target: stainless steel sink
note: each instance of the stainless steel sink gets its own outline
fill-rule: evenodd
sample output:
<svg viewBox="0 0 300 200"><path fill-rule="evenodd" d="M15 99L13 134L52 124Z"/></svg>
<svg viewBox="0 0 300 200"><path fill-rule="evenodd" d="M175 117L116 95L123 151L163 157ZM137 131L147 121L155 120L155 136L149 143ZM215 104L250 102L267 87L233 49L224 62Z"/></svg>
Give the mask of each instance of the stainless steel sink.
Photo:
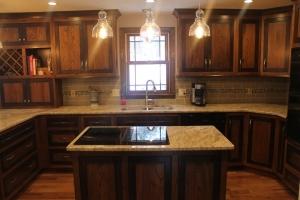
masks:
<svg viewBox="0 0 300 200"><path fill-rule="evenodd" d="M149 110L147 110L145 106L144 105L142 106L130 106L122 107L121 110L126 111L165 111L171 110L174 109L170 106L149 106L148 109Z"/></svg>

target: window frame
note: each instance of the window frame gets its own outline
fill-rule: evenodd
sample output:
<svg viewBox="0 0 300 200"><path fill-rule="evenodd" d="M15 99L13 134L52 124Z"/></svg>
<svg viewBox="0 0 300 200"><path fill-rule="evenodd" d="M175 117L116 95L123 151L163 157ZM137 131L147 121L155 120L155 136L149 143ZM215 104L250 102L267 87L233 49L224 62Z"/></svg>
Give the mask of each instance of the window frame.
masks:
<svg viewBox="0 0 300 200"><path fill-rule="evenodd" d="M130 61L130 56L129 52L130 48L129 43L129 37L133 35L138 35L140 30L139 28L120 28L120 57L121 79L121 94L123 98L132 99L140 99L145 98L145 91L130 91L129 87L129 64L132 64L132 61ZM163 27L160 34L165 35L166 51L166 60L161 62L165 62L167 67L167 89L163 91L149 92L149 98L175 98L175 27ZM150 64L157 64L157 61L142 61L141 63L145 64L149 63ZM138 61L134 63L140 63Z"/></svg>

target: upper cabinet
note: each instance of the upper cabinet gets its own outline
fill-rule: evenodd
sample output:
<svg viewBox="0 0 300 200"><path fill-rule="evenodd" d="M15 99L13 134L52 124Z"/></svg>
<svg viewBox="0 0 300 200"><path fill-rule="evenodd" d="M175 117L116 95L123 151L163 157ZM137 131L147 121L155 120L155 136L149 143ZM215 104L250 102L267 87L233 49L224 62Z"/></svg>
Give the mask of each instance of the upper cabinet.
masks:
<svg viewBox="0 0 300 200"><path fill-rule="evenodd" d="M263 26L262 55L262 66L261 71L263 75L271 75L275 74L285 76L289 76L290 55L291 47L290 43L291 29L291 13L278 13L280 14L266 15L262 16Z"/></svg>
<svg viewBox="0 0 300 200"><path fill-rule="evenodd" d="M293 47L300 47L300 0L294 0L294 6L293 11L294 15L293 18L294 18L293 23L294 21L293 28Z"/></svg>
<svg viewBox="0 0 300 200"><path fill-rule="evenodd" d="M210 26L211 36L206 38L199 39L189 36L189 28L195 20L195 9L177 9L173 12L177 18L178 44L178 76L213 76L217 75L226 76L255 75L262 75L278 77L289 77L291 25L291 7L284 7L279 8L266 10L255 10L245 11L242 16L239 10L215 10L205 11L210 14L207 18L207 22Z"/></svg>
<svg viewBox="0 0 300 200"><path fill-rule="evenodd" d="M238 62L238 71L241 72L258 72L259 64L258 66L259 50L259 18L245 18L240 20L239 29L239 41Z"/></svg>
<svg viewBox="0 0 300 200"><path fill-rule="evenodd" d="M178 63L180 67L179 75L188 76L198 76L202 74L206 74L224 72L232 72L233 68L233 47L234 19L228 16L214 16L209 19L208 23L210 27L211 31L211 37L206 38L198 39L194 37L189 37L189 28L194 21L194 12L189 12L177 10L174 12L178 19Z"/></svg>
<svg viewBox="0 0 300 200"><path fill-rule="evenodd" d="M109 20L114 32L114 38L100 39L92 38L92 31L93 27L97 22L97 12L92 16L79 16L80 20L74 18L64 19L57 18L54 25L55 29L56 68L57 75L67 76L77 74L83 75L104 76L113 76L117 75L117 48L116 44L117 38L116 25L116 21L119 15L119 11L108 11Z"/></svg>
<svg viewBox="0 0 300 200"><path fill-rule="evenodd" d="M50 42L50 38L49 23L45 22L40 22L36 23L5 23L1 23L0 26L0 42L1 40L4 46L26 45L35 44L33 45L44 44L49 44Z"/></svg>

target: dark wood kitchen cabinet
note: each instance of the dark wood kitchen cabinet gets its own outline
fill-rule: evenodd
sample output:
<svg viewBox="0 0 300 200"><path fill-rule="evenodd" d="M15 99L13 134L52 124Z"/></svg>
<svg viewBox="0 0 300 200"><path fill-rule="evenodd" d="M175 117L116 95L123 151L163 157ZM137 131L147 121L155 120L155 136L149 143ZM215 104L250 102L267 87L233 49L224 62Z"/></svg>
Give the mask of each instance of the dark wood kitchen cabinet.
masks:
<svg viewBox="0 0 300 200"><path fill-rule="evenodd" d="M174 12L177 18L178 28L178 46L179 44L178 53L178 60L180 67L180 75L185 76L200 76L209 73L233 72L233 53L234 19L230 16L211 16L208 22L211 30L211 37L204 38L198 39L189 36L189 28L194 21L195 12L191 11L179 10L179 9Z"/></svg>
<svg viewBox="0 0 300 200"><path fill-rule="evenodd" d="M207 71L212 72L233 72L233 57L234 23L234 19L229 16L226 17L222 16L217 17L213 17L209 21L210 29L211 33L211 37L208 38L209 45L208 46L208 64Z"/></svg>
<svg viewBox="0 0 300 200"><path fill-rule="evenodd" d="M259 115L249 115L249 124L247 133L246 138L247 136L246 155L246 166L250 166L256 168L267 171L272 172L274 164L275 140L275 119L273 118L263 116Z"/></svg>
<svg viewBox="0 0 300 200"><path fill-rule="evenodd" d="M1 102L3 107L11 107L34 106L50 106L54 104L53 97L53 80L49 79L9 79L1 81L1 88L0 90L2 95L1 98Z"/></svg>
<svg viewBox="0 0 300 200"><path fill-rule="evenodd" d="M260 25L259 18L246 18L240 20L239 31L239 42L238 71L241 72L258 72L259 66L259 33L260 29L259 27Z"/></svg>
<svg viewBox="0 0 300 200"><path fill-rule="evenodd" d="M290 55L290 51L291 43L290 45L291 29L291 11L286 13L280 13L271 15L267 15L263 16L263 22L262 20L263 25L262 46L263 46L262 51L262 57L261 66L262 64L261 73L264 75L285 76L289 76Z"/></svg>
<svg viewBox="0 0 300 200"><path fill-rule="evenodd" d="M0 41L2 41L4 46L26 45L34 44L35 45L41 45L50 44L50 27L49 23L45 22L39 22L35 23L22 23L0 24Z"/></svg>
<svg viewBox="0 0 300 200"><path fill-rule="evenodd" d="M70 154L66 150L66 146L79 134L80 128L80 121L79 116L73 115L75 116L64 115L62 116L48 116L43 120L45 120L47 139L47 143L48 149L45 150L49 152L44 152L49 158L45 160L49 163L45 165L53 169L71 169L71 158Z"/></svg>
<svg viewBox="0 0 300 200"><path fill-rule="evenodd" d="M285 165L283 180L288 187L295 193L297 194L299 190L300 172L300 144L292 139L290 138L288 138L286 143L285 160Z"/></svg>
<svg viewBox="0 0 300 200"><path fill-rule="evenodd" d="M229 152L229 166L232 167L241 167L243 163L243 159L244 141L244 115L242 114L231 114L227 116L226 123L226 130L225 134L228 139L233 143L235 147L234 150Z"/></svg>
<svg viewBox="0 0 300 200"><path fill-rule="evenodd" d="M149 114L147 115L122 115L116 116L115 121L116 125L119 126L175 126L180 124L180 116L175 114L165 114L161 115L155 114Z"/></svg>
<svg viewBox="0 0 300 200"><path fill-rule="evenodd" d="M298 0L292 0L294 1L293 14L294 21L293 28L293 47L299 47L300 45L300 1Z"/></svg>
<svg viewBox="0 0 300 200"><path fill-rule="evenodd" d="M0 199L7 200L14 199L18 193L24 189L34 177L38 174L39 170L39 166L37 158L36 135L35 120L31 120L8 130L1 134L0 139L0 181L1 189L3 189Z"/></svg>
<svg viewBox="0 0 300 200"><path fill-rule="evenodd" d="M114 38L98 39L92 38L92 31L93 27L97 22L96 18L97 12L93 17L89 16L77 16L82 20L75 20L55 19L55 35L56 57L56 62L57 66L56 73L59 75L75 75L73 74L100 76L112 76L116 75L117 59L116 43L117 39L116 25L116 21L119 15L119 11L108 11L108 13L114 33Z"/></svg>

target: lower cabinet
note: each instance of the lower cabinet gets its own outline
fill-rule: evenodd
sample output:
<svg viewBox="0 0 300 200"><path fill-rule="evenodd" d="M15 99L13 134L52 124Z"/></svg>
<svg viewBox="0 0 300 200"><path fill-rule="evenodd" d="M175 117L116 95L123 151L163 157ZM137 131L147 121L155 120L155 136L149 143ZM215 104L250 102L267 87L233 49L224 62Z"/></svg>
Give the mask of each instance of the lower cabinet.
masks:
<svg viewBox="0 0 300 200"><path fill-rule="evenodd" d="M49 164L50 168L59 169L71 169L71 155L66 151L66 147L79 133L80 121L79 116L61 115L63 116L47 116L45 120L46 131L48 143L48 150L47 155L49 158Z"/></svg>
<svg viewBox="0 0 300 200"><path fill-rule="evenodd" d="M147 115L123 115L117 116L115 117L115 121L116 125L121 126L175 126L180 124L180 119L179 115L173 114L175 115L169 114L162 114L164 115L158 114L149 114Z"/></svg>
<svg viewBox="0 0 300 200"><path fill-rule="evenodd" d="M109 155L93 153L77 153L73 156L74 166L76 199L85 200L96 200L100 199L119 200L127 199L134 200L169 200L173 199L188 200L197 200L201 199L210 200L225 200L226 171L224 163L222 160L224 158L223 153L219 152L185 153L162 153L143 153L141 152L137 155L125 153L121 155Z"/></svg>
<svg viewBox="0 0 300 200"><path fill-rule="evenodd" d="M8 80L2 80L0 85L1 101L3 107L15 107L38 106L50 106L54 105L53 88L52 79L34 79L22 80L18 79L14 80L13 78Z"/></svg>
<svg viewBox="0 0 300 200"><path fill-rule="evenodd" d="M242 114L231 114L227 116L226 125L226 130L225 134L228 139L233 143L235 147L234 150L229 153L229 157L228 159L230 168L231 167L240 167L242 166L243 158L243 153L244 147L243 149L244 143L244 115Z"/></svg>
<svg viewBox="0 0 300 200"><path fill-rule="evenodd" d="M283 179L286 184L294 193L298 193L299 192L300 172L300 143L296 143L298 142L291 140L293 139L288 139L286 145L285 166Z"/></svg>
<svg viewBox="0 0 300 200"><path fill-rule="evenodd" d="M37 157L36 138L36 133L35 122L34 120L19 125L5 132L0 134L0 187L0 199L5 200L9 200L14 199L21 190L25 188L34 177L38 174L39 170L39 165Z"/></svg>
<svg viewBox="0 0 300 200"><path fill-rule="evenodd" d="M247 136L248 141L247 142L247 146L246 165L264 170L268 171L272 171L273 167L274 156L275 148L275 121L273 118L256 115L250 115L249 120L249 124Z"/></svg>

